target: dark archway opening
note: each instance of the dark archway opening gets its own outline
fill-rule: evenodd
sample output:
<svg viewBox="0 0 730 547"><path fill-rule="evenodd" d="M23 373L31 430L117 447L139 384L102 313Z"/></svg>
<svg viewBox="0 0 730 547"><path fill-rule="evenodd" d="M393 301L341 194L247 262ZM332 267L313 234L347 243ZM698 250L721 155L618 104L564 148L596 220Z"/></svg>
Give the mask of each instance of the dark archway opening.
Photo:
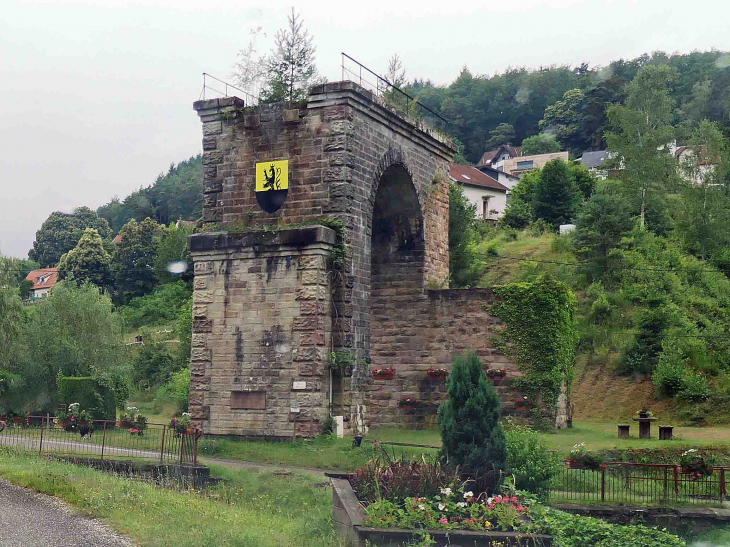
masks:
<svg viewBox="0 0 730 547"><path fill-rule="evenodd" d="M408 171L402 165L394 165L387 169L381 177L375 199L372 220L371 261L370 323L370 347L371 369L394 368L400 373L411 369L417 357L409 352L410 359L403 359L405 351L410 351L417 340L408 338L407 334L413 329L412 316L407 313L421 297L423 292L425 247L424 222L416 192ZM386 398L384 390L377 404L372 400L368 413L373 423L388 424L397 422L397 400Z"/></svg>
<svg viewBox="0 0 730 547"><path fill-rule="evenodd" d="M423 287L424 257L425 249L424 224L416 192L409 173L402 165L395 165L388 168L382 175L375 198L372 221L371 266L372 299L374 303L384 296L393 296L392 289L398 289L397 295L405 295L421 291ZM383 290L390 290L387 294L383 294Z"/></svg>

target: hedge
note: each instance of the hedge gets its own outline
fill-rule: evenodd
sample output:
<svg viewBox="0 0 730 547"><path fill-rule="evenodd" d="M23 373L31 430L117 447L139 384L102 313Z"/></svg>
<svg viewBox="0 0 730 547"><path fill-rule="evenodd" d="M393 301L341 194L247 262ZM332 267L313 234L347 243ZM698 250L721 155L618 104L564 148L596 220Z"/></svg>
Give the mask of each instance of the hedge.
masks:
<svg viewBox="0 0 730 547"><path fill-rule="evenodd" d="M103 380L90 377L62 377L60 381L59 392L60 401L65 404L79 403L82 410L86 410L94 419L105 420L116 420L116 404L114 390L107 386Z"/></svg>

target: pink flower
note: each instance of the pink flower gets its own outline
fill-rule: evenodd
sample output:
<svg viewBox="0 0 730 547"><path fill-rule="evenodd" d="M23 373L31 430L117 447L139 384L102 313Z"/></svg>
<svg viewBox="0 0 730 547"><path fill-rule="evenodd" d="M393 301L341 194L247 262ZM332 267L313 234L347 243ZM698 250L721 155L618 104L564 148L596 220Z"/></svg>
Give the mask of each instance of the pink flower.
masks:
<svg viewBox="0 0 730 547"><path fill-rule="evenodd" d="M519 512L523 512L525 511L525 507L520 504L519 503L516 507L517 511Z"/></svg>
<svg viewBox="0 0 730 547"><path fill-rule="evenodd" d="M499 495L494 498L494 503L496 504L500 504L502 501L503 497Z"/></svg>
<svg viewBox="0 0 730 547"><path fill-rule="evenodd" d="M438 521L442 524L448 524L448 519L444 517L443 517Z"/></svg>

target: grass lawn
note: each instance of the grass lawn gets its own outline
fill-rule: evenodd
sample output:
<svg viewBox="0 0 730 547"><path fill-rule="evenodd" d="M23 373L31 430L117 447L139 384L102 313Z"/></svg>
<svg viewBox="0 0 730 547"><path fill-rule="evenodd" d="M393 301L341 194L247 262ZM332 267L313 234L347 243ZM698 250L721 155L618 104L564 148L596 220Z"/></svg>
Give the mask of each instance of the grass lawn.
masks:
<svg viewBox="0 0 730 547"><path fill-rule="evenodd" d="M225 478L224 482L203 491L182 491L159 487L141 480L126 479L85 467L46 461L28 453L10 449L0 449L0 475L14 483L62 498L89 515L103 519L115 529L130 536L144 546L292 546L331 547L343 545L332 529L331 491L321 477L301 475L280 476L247 470L233 471L212 465L213 474Z"/></svg>
<svg viewBox="0 0 730 547"><path fill-rule="evenodd" d="M674 427L675 440L670 441L658 441L658 428L655 423L652 428L653 440L642 440L638 438L638 425L632 422L631 439L617 439L617 423L575 421L572 428L541 434L542 439L549 448L567 454L575 444L584 442L589 450L617 448L637 448L688 447L730 445L730 428L722 427L708 427L704 428L688 427ZM412 431L395 429L372 429L366 438L379 440L438 446L441 444L439 431L435 429Z"/></svg>
<svg viewBox="0 0 730 547"><path fill-rule="evenodd" d="M224 439L202 439L199 448L200 457L207 457L323 469L354 470L361 466L370 458L385 451L391 456L400 457L404 452L410 456L436 455L437 449L383 445L381 449L374 449L368 441L382 441L437 446L441 445L440 435L437 429L411 430L394 428L370 429L360 448L352 448L352 438L335 439L321 438L291 442L239 441ZM617 439L616 423L586 422L574 422L573 428L540 435L549 448L567 455L575 444L585 442L588 449L686 447L730 445L730 428L705 428L675 427L675 441L638 440L638 427L632 427L632 439ZM652 431L658 436L656 425Z"/></svg>
<svg viewBox="0 0 730 547"><path fill-rule="evenodd" d="M199 456L226 459L310 468L350 471L355 470L363 465L371 458L385 450L389 455L399 457L405 452L410 456L416 457L422 454L433 455L438 451L431 449L396 447L386 447L376 450L370 443L364 442L360 448L352 447L352 438L347 437L342 439L320 438L290 442L248 441L238 441L223 439L201 439L199 446ZM368 438L378 438L369 434Z"/></svg>

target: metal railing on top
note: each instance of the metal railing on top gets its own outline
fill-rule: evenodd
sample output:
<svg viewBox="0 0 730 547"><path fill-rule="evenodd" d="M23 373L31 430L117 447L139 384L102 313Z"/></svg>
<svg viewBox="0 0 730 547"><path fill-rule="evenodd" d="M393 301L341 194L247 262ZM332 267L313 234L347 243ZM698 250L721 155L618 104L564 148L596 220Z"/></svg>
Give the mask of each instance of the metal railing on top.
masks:
<svg viewBox="0 0 730 547"><path fill-rule="evenodd" d="M81 424L59 423L57 418L50 416L28 416L7 420L5 430L0 433L0 446L13 446L29 450L36 450L40 454L94 456L103 459L137 458L149 460L156 460L163 464L197 464L198 442L201 434L198 430L186 431L178 431L165 424L149 424L143 429L134 424L128 425L122 422L103 420L92 420Z"/></svg>
<svg viewBox="0 0 730 547"><path fill-rule="evenodd" d="M377 96L385 99L388 104L407 115L418 118L423 115L448 125L449 121L410 95L342 51L341 58L342 80L350 80L371 91ZM365 77L362 76L365 70Z"/></svg>
<svg viewBox="0 0 730 547"><path fill-rule="evenodd" d="M602 468L594 470L566 467L553 479L550 495L551 501L586 502L598 502L608 504L626 504L667 506L672 505L710 503L721 503L728 498L726 478L730 467L713 467L713 473L701 477L683 472L680 466L672 464L652 464L621 462L609 462Z"/></svg>
<svg viewBox="0 0 730 547"><path fill-rule="evenodd" d="M247 106L256 106L259 102L259 97L220 79L214 76L204 72L203 74L203 84L199 100L206 100L206 90L212 91L224 97L234 96L229 93L233 90L243 93L244 97L238 97L245 100ZM212 80L217 83L211 84L210 85L209 80ZM223 90L217 89L222 86Z"/></svg>

